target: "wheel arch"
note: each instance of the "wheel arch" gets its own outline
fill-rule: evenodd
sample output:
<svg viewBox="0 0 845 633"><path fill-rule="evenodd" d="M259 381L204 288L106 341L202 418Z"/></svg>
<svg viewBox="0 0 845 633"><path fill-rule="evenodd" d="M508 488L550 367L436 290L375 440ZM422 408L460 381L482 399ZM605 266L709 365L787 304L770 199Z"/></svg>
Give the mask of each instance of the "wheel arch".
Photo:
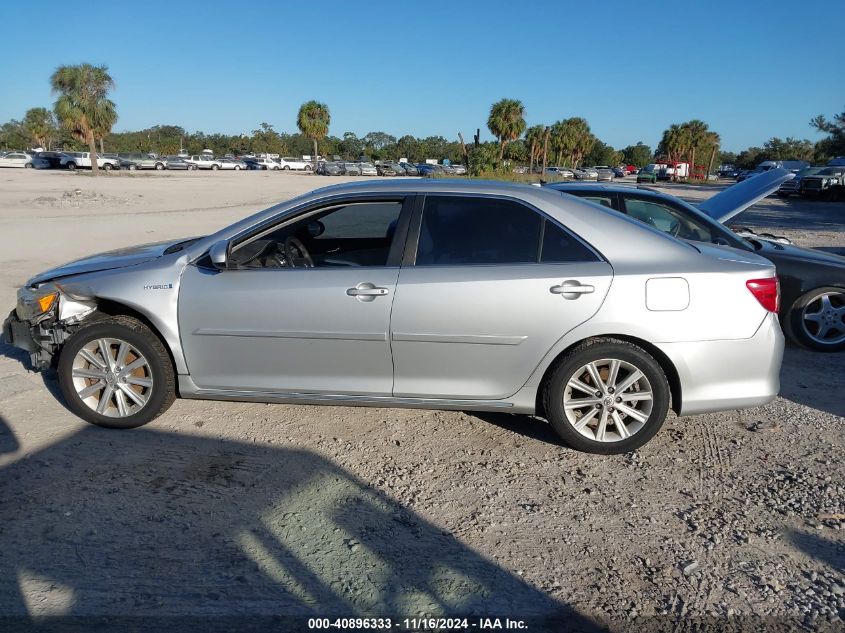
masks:
<svg viewBox="0 0 845 633"><path fill-rule="evenodd" d="M161 342L168 354L174 373L178 375L179 371L179 364L167 339L162 333L158 327L148 316L136 309L126 304L114 300L108 299L96 298L97 310L86 321L94 320L102 316L110 317L113 316L125 316L135 318L146 326ZM178 393L178 380L176 388Z"/></svg>
<svg viewBox="0 0 845 633"><path fill-rule="evenodd" d="M589 336L573 342L555 355L544 371L537 388L535 404L537 415L544 416L543 392L548 380L558 365L573 349L586 341L600 339L615 339L625 341L641 348L653 357L662 368L666 376L669 386L671 398L671 409L679 416L682 404L682 391L680 378L676 367L666 354L656 346L638 337L627 334L606 333L606 334Z"/></svg>

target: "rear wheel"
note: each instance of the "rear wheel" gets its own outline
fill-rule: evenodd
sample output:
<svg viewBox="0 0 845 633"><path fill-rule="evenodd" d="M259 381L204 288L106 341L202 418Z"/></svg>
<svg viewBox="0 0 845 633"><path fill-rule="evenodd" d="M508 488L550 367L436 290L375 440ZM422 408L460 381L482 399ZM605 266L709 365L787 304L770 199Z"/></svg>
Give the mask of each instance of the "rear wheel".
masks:
<svg viewBox="0 0 845 633"><path fill-rule="evenodd" d="M211 170L215 171L219 169L219 166L215 164L214 163L211 167Z"/></svg>
<svg viewBox="0 0 845 633"><path fill-rule="evenodd" d="M60 387L70 409L81 418L95 425L112 428L133 428L145 424L165 412L175 399L175 376L168 353L159 338L141 322L133 318L118 316L95 321L79 329L63 347L58 364L58 376Z"/></svg>
<svg viewBox="0 0 845 633"><path fill-rule="evenodd" d="M837 352L845 350L845 289L834 287L821 287L804 294L795 301L787 315L788 325L784 330L794 341L808 348L824 352Z"/></svg>
<svg viewBox="0 0 845 633"><path fill-rule="evenodd" d="M310 164L306 164L305 168L305 171L312 171L312 166Z"/></svg>
<svg viewBox="0 0 845 633"><path fill-rule="evenodd" d="M615 339L594 339L581 344L560 361L546 382L543 393L545 412L553 428L566 443L580 451L602 454L617 454L629 452L643 446L657 433L663 424L668 411L670 395L667 379L658 362L643 349L629 342Z"/></svg>
<svg viewBox="0 0 845 633"><path fill-rule="evenodd" d="M24 167L27 168L33 168L33 164L31 162L29 163L25 163Z"/></svg>
<svg viewBox="0 0 845 633"><path fill-rule="evenodd" d="M155 165L155 169L158 170L163 170L165 167L163 163L156 163Z"/></svg>
<svg viewBox="0 0 845 633"><path fill-rule="evenodd" d="M137 170L137 165L133 164L130 164L128 167L128 168L130 171L134 171Z"/></svg>
<svg viewBox="0 0 845 633"><path fill-rule="evenodd" d="M112 164L108 163L103 164L103 168L104 170L109 171L113 169L113 168Z"/></svg>
<svg viewBox="0 0 845 633"><path fill-rule="evenodd" d="M290 169L290 166L288 165L286 165L282 168L287 171L291 170Z"/></svg>
<svg viewBox="0 0 845 633"><path fill-rule="evenodd" d="M71 170L72 171L76 170L77 166L74 162L71 162L67 163L67 169Z"/></svg>

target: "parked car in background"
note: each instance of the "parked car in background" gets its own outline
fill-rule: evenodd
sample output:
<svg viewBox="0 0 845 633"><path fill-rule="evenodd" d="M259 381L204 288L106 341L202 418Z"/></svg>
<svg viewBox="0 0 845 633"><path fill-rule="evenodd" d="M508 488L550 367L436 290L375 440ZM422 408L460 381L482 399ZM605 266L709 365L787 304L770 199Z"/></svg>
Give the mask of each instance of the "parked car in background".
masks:
<svg viewBox="0 0 845 633"><path fill-rule="evenodd" d="M219 160L210 155L202 154L200 155L193 155L185 159L189 163L196 165L198 169L217 170L221 169L221 164Z"/></svg>
<svg viewBox="0 0 845 633"><path fill-rule="evenodd" d="M358 176L362 175L361 170L360 163L348 162L343 163L344 174L348 176Z"/></svg>
<svg viewBox="0 0 845 633"><path fill-rule="evenodd" d="M749 251L734 250L728 258L718 246L687 243L607 210L543 188L498 183L381 180L322 189L282 203L202 238L116 250L43 272L20 288L16 308L2 326L8 343L28 351L35 369L54 367L67 408L91 424L115 428L140 427L164 413L177 397L313 404L344 404L489 411L545 416L563 440L574 449L601 454L629 453L648 442L661 429L671 405L679 416L760 406L776 398L784 342L776 318L778 295L774 265ZM153 279L169 292L151 292L141 289Z"/></svg>
<svg viewBox="0 0 845 633"><path fill-rule="evenodd" d="M391 176L404 175L404 171L398 164L391 161L382 161L376 164L376 169L379 176Z"/></svg>
<svg viewBox="0 0 845 633"><path fill-rule="evenodd" d="M572 170L564 168L560 168L556 166L547 166L544 171L544 175L557 178L574 178L575 175Z"/></svg>
<svg viewBox="0 0 845 633"><path fill-rule="evenodd" d="M628 165L624 166L624 168L625 172L626 170L627 175L636 175L641 170L635 165Z"/></svg>
<svg viewBox="0 0 845 633"><path fill-rule="evenodd" d="M292 170L311 171L313 168L311 162L309 162L291 157L284 157L277 160L282 170Z"/></svg>
<svg viewBox="0 0 845 633"><path fill-rule="evenodd" d="M460 163L454 163L451 165L452 169L452 173L456 175L466 175L467 171L466 166Z"/></svg>
<svg viewBox="0 0 845 633"><path fill-rule="evenodd" d="M423 177L432 178L442 177L446 175L446 173L441 164L420 163L416 165L419 175Z"/></svg>
<svg viewBox="0 0 845 633"><path fill-rule="evenodd" d="M374 176L379 175L375 165L369 162L360 162L360 169L361 175L366 176Z"/></svg>
<svg viewBox="0 0 845 633"><path fill-rule="evenodd" d="M132 170L139 169L151 169L162 170L166 168L166 157L162 157L151 153L119 153L116 155L119 162L120 168Z"/></svg>
<svg viewBox="0 0 845 633"><path fill-rule="evenodd" d="M220 158L219 161L221 169L226 170L243 170L247 168L247 166L245 162L239 159L233 158Z"/></svg>
<svg viewBox="0 0 845 633"><path fill-rule="evenodd" d="M614 176L614 177L621 178L623 178L627 176L627 171L624 169L620 167L616 167L612 169Z"/></svg>
<svg viewBox="0 0 845 633"><path fill-rule="evenodd" d="M267 168L260 163L256 157L249 156L251 157L243 157L242 159L246 166L247 170L262 170Z"/></svg>
<svg viewBox="0 0 845 633"><path fill-rule="evenodd" d="M316 173L327 176L340 176L344 174L343 163L331 161L326 162L321 162L319 165Z"/></svg>
<svg viewBox="0 0 845 633"><path fill-rule="evenodd" d="M822 169L815 174L806 176L801 178L800 191L803 196L812 197L830 197L836 188L845 185L845 166L829 166Z"/></svg>
<svg viewBox="0 0 845 633"><path fill-rule="evenodd" d="M37 158L47 161L48 165L48 168L57 169L61 167L61 161L62 155L60 152L50 151L43 151L37 152L34 156Z"/></svg>
<svg viewBox="0 0 845 633"><path fill-rule="evenodd" d="M35 157L23 152L10 152L0 157L0 167L23 168L35 168L44 169L50 167L50 163L45 159Z"/></svg>
<svg viewBox="0 0 845 633"><path fill-rule="evenodd" d="M582 167L580 168L574 168L573 171L576 179L581 180L598 180L598 173L595 169L588 167Z"/></svg>
<svg viewBox="0 0 845 633"><path fill-rule="evenodd" d="M419 171L415 164L404 162L400 162L399 164L401 168L405 171L405 176L420 176Z"/></svg>
<svg viewBox="0 0 845 633"><path fill-rule="evenodd" d="M788 197L791 195L800 195L801 191L801 180L803 177L810 176L817 174L825 168L820 166L818 167L808 167L797 172L794 178L787 180L783 183L782 183L777 192L778 196L783 197Z"/></svg>
<svg viewBox="0 0 845 633"><path fill-rule="evenodd" d="M613 181L614 177L613 169L608 166L595 166L591 168L597 172L597 181Z"/></svg>
<svg viewBox="0 0 845 633"><path fill-rule="evenodd" d="M737 174L735 179L737 183L742 182L755 175L763 172L756 172L753 170L740 170Z"/></svg>
<svg viewBox="0 0 845 633"><path fill-rule="evenodd" d="M195 164L187 161L184 157L176 156L167 156L165 159L165 168L169 170L197 170L198 166Z"/></svg>
<svg viewBox="0 0 845 633"><path fill-rule="evenodd" d="M652 165L648 165L637 173L636 183L646 183L655 184L658 179L658 171L654 169Z"/></svg>
<svg viewBox="0 0 845 633"><path fill-rule="evenodd" d="M90 152L63 152L63 156L60 160L60 165L65 168L72 170L79 168L92 168L92 162ZM97 166L105 170L120 169L119 159L102 156L97 156Z"/></svg>
<svg viewBox="0 0 845 633"><path fill-rule="evenodd" d="M546 186L614 209L669 234L692 242L697 247L701 244L714 244L727 249L725 257L731 258L738 251L752 252L766 258L776 265L780 286L780 322L786 335L800 345L822 352L839 352L845 350L845 257L818 250L804 248L760 235L741 237L724 225L750 206L776 190L791 173L781 169L775 169L724 190L694 207L681 199L651 190L606 185L551 183Z"/></svg>

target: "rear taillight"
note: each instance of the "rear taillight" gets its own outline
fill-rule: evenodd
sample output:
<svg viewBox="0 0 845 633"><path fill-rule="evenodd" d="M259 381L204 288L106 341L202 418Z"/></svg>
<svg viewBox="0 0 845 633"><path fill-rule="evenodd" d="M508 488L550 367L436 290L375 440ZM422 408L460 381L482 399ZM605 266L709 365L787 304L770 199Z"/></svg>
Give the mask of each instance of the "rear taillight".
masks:
<svg viewBox="0 0 845 633"><path fill-rule="evenodd" d="M766 310L776 313L779 311L779 301L780 297L779 288L779 283L777 277L747 280L746 286L758 301Z"/></svg>

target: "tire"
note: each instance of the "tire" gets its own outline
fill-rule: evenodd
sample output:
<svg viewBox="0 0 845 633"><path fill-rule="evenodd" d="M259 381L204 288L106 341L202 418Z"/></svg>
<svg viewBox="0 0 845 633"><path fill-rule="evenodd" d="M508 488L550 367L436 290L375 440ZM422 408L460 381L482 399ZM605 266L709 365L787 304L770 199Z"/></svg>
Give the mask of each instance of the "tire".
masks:
<svg viewBox="0 0 845 633"><path fill-rule="evenodd" d="M33 164L31 163L25 163L24 168L27 169L31 169L33 168Z"/></svg>
<svg viewBox="0 0 845 633"><path fill-rule="evenodd" d="M786 316L784 331L793 341L804 347L821 352L839 352L845 350L845 288L833 287L819 287L804 294L794 302ZM824 327L828 328L826 332L821 331ZM809 315L817 318L807 319Z"/></svg>
<svg viewBox="0 0 845 633"><path fill-rule="evenodd" d="M198 166L194 165L192 165L187 169L192 170L197 170L198 168Z"/></svg>
<svg viewBox="0 0 845 633"><path fill-rule="evenodd" d="M241 167L238 165L237 164L234 168L235 171L237 171L241 170Z"/></svg>
<svg viewBox="0 0 845 633"><path fill-rule="evenodd" d="M67 169L72 171L76 170L77 166L74 162L70 162L68 163L67 164Z"/></svg>
<svg viewBox="0 0 845 633"><path fill-rule="evenodd" d="M139 320L124 316L116 316L94 321L75 332L63 347L58 362L58 377L60 388L71 411L84 420L98 426L110 428L134 428L144 425L164 413L175 400L175 374L169 355L160 339ZM118 371L108 372L98 368L106 365L99 341L105 341L111 363L118 361L126 367L139 361L144 362L123 378ZM106 375L108 382L96 379L95 375ZM123 359L118 358L125 344L126 351ZM89 362L86 358L92 358L98 363ZM89 395L79 396L87 390ZM79 376L83 371L89 376ZM129 391L136 394L130 398Z"/></svg>
<svg viewBox="0 0 845 633"><path fill-rule="evenodd" d="M112 164L108 163L106 163L103 165L103 169L106 171L111 171L113 168Z"/></svg>
<svg viewBox="0 0 845 633"><path fill-rule="evenodd" d="M290 171L290 167L289 165L285 165L282 169L286 171ZM278 169L277 167L276 169Z"/></svg>
<svg viewBox="0 0 845 633"><path fill-rule="evenodd" d="M131 164L127 167L130 171L134 171L138 169L136 164Z"/></svg>
<svg viewBox="0 0 845 633"><path fill-rule="evenodd" d="M304 169L304 170L309 172L312 171L312 166L308 164L307 163Z"/></svg>
<svg viewBox="0 0 845 633"><path fill-rule="evenodd" d="M219 168L219 166L215 164L211 166L211 170L214 171L218 170Z"/></svg>
<svg viewBox="0 0 845 633"><path fill-rule="evenodd" d="M155 170L162 170L166 167L161 163L156 163L155 166Z"/></svg>
<svg viewBox="0 0 845 633"><path fill-rule="evenodd" d="M579 451L598 454L620 454L632 451L646 444L662 427L669 409L670 393L667 378L659 363L643 349L627 341L608 338L585 340L559 361L544 384L542 393L545 414L553 428L568 445ZM585 369L592 363L597 370L600 380L607 380L612 361L617 362L617 378L611 386L606 385L589 394L569 385L577 377L585 387L593 388L592 381ZM638 371L642 374L632 385L626 386L621 396L611 391ZM640 412L636 418L627 414L620 414L620 397L623 408ZM573 425L588 415L589 420L583 430L579 430ZM601 431L601 419L605 419L604 441L596 438ZM581 400L592 401L579 408L571 407L572 403ZM616 419L621 421L623 432L619 433ZM651 400L644 397L645 392L651 390Z"/></svg>

